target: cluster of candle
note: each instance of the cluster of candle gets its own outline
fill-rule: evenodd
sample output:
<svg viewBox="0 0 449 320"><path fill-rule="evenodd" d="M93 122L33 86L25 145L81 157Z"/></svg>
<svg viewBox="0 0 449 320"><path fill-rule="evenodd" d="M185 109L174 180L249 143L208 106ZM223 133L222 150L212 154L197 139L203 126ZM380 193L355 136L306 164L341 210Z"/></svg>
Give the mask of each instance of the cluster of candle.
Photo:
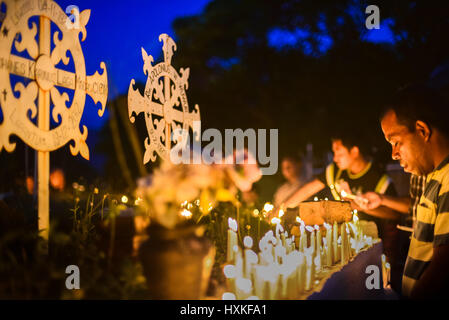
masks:
<svg viewBox="0 0 449 320"><path fill-rule="evenodd" d="M291 236L283 229L281 222L282 212L280 212L279 217L273 218L272 222L275 226L275 231L271 230L262 237L259 242L259 254L252 250L253 244L252 237L246 236L243 240L243 253L237 242L237 221L229 219L227 264L223 270L226 278L229 292L223 294L223 299L296 299L302 294L311 290L314 286L330 267L338 263L344 265L363 248L373 245L372 238L363 235L356 212L351 222L331 225L326 223L322 226L306 226L298 216L296 220L299 225L300 232L299 237Z"/></svg>

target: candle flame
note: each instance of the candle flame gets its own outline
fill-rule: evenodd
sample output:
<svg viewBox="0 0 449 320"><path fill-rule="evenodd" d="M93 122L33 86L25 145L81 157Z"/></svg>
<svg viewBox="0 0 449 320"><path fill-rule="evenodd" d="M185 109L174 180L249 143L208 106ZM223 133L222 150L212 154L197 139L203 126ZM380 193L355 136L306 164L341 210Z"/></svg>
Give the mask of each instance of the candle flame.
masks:
<svg viewBox="0 0 449 320"><path fill-rule="evenodd" d="M280 224L281 220L278 218L277 217L273 217L271 220L271 224Z"/></svg>
<svg viewBox="0 0 449 320"><path fill-rule="evenodd" d="M342 198L343 197L347 197L348 194L347 194L345 190L342 190L341 193Z"/></svg>
<svg viewBox="0 0 449 320"><path fill-rule="evenodd" d="M143 201L142 198L138 197L135 201L135 205L140 205L142 202Z"/></svg>
<svg viewBox="0 0 449 320"><path fill-rule="evenodd" d="M298 215L296 218L296 222L299 223L301 223L302 220L301 219Z"/></svg>
<svg viewBox="0 0 449 320"><path fill-rule="evenodd" d="M279 219L280 218L284 215L284 210L280 209L278 215Z"/></svg>
<svg viewBox="0 0 449 320"><path fill-rule="evenodd" d="M274 207L271 203L267 202L268 203L265 203L263 210L267 212L271 212L269 211L273 210Z"/></svg>
<svg viewBox="0 0 449 320"><path fill-rule="evenodd" d="M121 198L121 202L125 204L128 202L128 197L125 195L124 194Z"/></svg>
<svg viewBox="0 0 449 320"><path fill-rule="evenodd" d="M318 197L314 197L314 201L318 201Z"/></svg>
<svg viewBox="0 0 449 320"><path fill-rule="evenodd" d="M238 226L237 221L229 217L228 220L228 225L231 230L235 232L237 232Z"/></svg>
<svg viewBox="0 0 449 320"><path fill-rule="evenodd" d="M310 226L305 226L306 230L310 232L313 232L314 230L314 228Z"/></svg>
<svg viewBox="0 0 449 320"><path fill-rule="evenodd" d="M189 219L192 217L192 213L189 210L185 209L180 213L181 215L182 216L186 218Z"/></svg>
<svg viewBox="0 0 449 320"><path fill-rule="evenodd" d="M258 209L254 209L253 214L254 217L258 217L259 213L259 210Z"/></svg>

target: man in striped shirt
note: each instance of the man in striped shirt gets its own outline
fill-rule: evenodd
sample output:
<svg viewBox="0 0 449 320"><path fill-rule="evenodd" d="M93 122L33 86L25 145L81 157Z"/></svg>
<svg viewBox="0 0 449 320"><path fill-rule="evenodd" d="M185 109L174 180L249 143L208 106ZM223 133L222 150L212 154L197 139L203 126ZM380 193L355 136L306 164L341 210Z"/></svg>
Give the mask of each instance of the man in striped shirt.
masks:
<svg viewBox="0 0 449 320"><path fill-rule="evenodd" d="M425 188L417 208L417 215L403 276L402 287L402 294L407 297L414 298L432 298L444 296L449 296L449 129L449 106L436 92L424 86L411 86L398 92L381 117L381 126L386 139L392 146L392 158L399 161L404 170L419 176L427 175Z"/></svg>

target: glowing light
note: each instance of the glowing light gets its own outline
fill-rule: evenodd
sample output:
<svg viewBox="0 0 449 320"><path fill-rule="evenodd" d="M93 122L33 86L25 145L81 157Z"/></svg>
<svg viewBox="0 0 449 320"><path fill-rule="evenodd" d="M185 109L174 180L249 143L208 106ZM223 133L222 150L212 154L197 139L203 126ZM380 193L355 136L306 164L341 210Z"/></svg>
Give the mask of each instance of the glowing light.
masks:
<svg viewBox="0 0 449 320"><path fill-rule="evenodd" d="M236 267L233 265L228 265L224 266L223 270L225 277L229 279L231 278L235 278L236 276Z"/></svg>
<svg viewBox="0 0 449 320"><path fill-rule="evenodd" d="M354 209L354 214L357 214L358 212L358 210L356 209Z"/></svg>
<svg viewBox="0 0 449 320"><path fill-rule="evenodd" d="M277 217L273 217L271 220L271 224L280 224L281 222L281 220Z"/></svg>
<svg viewBox="0 0 449 320"><path fill-rule="evenodd" d="M99 189L95 187L93 192L95 193L93 194L98 194L99 193Z"/></svg>
<svg viewBox="0 0 449 320"><path fill-rule="evenodd" d="M237 221L229 217L228 220L228 225L231 230L235 232L237 232L238 226Z"/></svg>
<svg viewBox="0 0 449 320"><path fill-rule="evenodd" d="M314 225L315 230L319 230L320 229L318 225Z"/></svg>
<svg viewBox="0 0 449 320"><path fill-rule="evenodd" d="M128 202L128 197L125 195L124 194L121 198L121 202L125 204Z"/></svg>
<svg viewBox="0 0 449 320"><path fill-rule="evenodd" d="M318 197L314 197L314 201L318 201Z"/></svg>
<svg viewBox="0 0 449 320"><path fill-rule="evenodd" d="M180 214L182 214L180 215L188 219L192 217L192 213L189 210L185 209L183 210L182 210Z"/></svg>
<svg viewBox="0 0 449 320"><path fill-rule="evenodd" d="M135 205L137 205L141 204L143 200L141 199L143 198L138 197L135 201Z"/></svg>
<svg viewBox="0 0 449 320"><path fill-rule="evenodd" d="M271 205L273 204L266 202L268 203L265 203L263 210L267 212L271 212L269 211L273 210L274 206L275 205Z"/></svg>
<svg viewBox="0 0 449 320"><path fill-rule="evenodd" d="M223 292L222 299L223 300L236 300L236 296L234 294L229 292L225 292L224 294Z"/></svg>
<svg viewBox="0 0 449 320"><path fill-rule="evenodd" d="M253 246L253 239L249 236L245 236L243 240L243 243L245 247L249 249L250 248Z"/></svg>
<svg viewBox="0 0 449 320"><path fill-rule="evenodd" d="M328 201L328 199L329 198L325 197L325 201Z"/></svg>
<svg viewBox="0 0 449 320"><path fill-rule="evenodd" d="M302 221L300 217L298 216L297 215L296 220L297 223L301 223Z"/></svg>
<svg viewBox="0 0 449 320"><path fill-rule="evenodd" d="M314 228L310 226L305 226L306 230L310 232L313 232L314 230Z"/></svg>
<svg viewBox="0 0 449 320"><path fill-rule="evenodd" d="M343 190L341 192L341 196L343 197L347 197L348 194Z"/></svg>
<svg viewBox="0 0 449 320"><path fill-rule="evenodd" d="M258 209L254 209L253 214L254 217L258 217L259 213L259 210Z"/></svg>
<svg viewBox="0 0 449 320"><path fill-rule="evenodd" d="M278 215L279 219L280 218L284 215L284 210L280 209Z"/></svg>

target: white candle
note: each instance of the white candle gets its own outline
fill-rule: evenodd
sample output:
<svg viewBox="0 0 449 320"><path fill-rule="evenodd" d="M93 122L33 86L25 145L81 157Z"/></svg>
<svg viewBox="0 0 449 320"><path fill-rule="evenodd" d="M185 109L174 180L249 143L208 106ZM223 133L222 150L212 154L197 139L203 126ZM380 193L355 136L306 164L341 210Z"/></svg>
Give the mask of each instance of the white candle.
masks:
<svg viewBox="0 0 449 320"><path fill-rule="evenodd" d="M346 254L348 261L350 260L351 256L350 236L350 231L347 223L345 223L345 228L346 234L345 232L346 240Z"/></svg>
<svg viewBox="0 0 449 320"><path fill-rule="evenodd" d="M244 277L247 278L251 279L251 271L253 263L257 263L257 255L251 249L253 245L253 240L251 237L247 236L243 238L244 248L245 246L244 255ZM256 262L253 261L256 260Z"/></svg>
<svg viewBox="0 0 449 320"><path fill-rule="evenodd" d="M236 288L235 287L236 269L234 265L225 265L223 271L226 278L227 287L229 292L235 293Z"/></svg>
<svg viewBox="0 0 449 320"><path fill-rule="evenodd" d="M300 252L300 259L299 264L297 270L298 276L297 274L298 286L298 292L300 293L304 291L305 291L306 277L307 270L307 266L306 259L304 254Z"/></svg>
<svg viewBox="0 0 449 320"><path fill-rule="evenodd" d="M321 249L322 247L321 242L322 240L320 227L317 225L315 225L316 235L316 244L315 263L317 271L317 272L321 272L321 254L322 250Z"/></svg>
<svg viewBox="0 0 449 320"><path fill-rule="evenodd" d="M324 225L326 229L326 266L330 266L333 264L332 249L332 227L330 224L324 223Z"/></svg>
<svg viewBox="0 0 449 320"><path fill-rule="evenodd" d="M332 246L333 250L333 263L335 263L339 261L338 242L338 226L336 221L334 221L332 234L333 236Z"/></svg>
<svg viewBox="0 0 449 320"><path fill-rule="evenodd" d="M236 274L236 278L243 277L243 261L242 254L240 250L238 250L235 254L235 260Z"/></svg>
<svg viewBox="0 0 449 320"><path fill-rule="evenodd" d="M237 221L231 218L228 218L228 222L229 230L228 228L227 255L227 261L232 263L235 259L234 251L233 249L235 245L238 245L237 236L237 230L238 226L237 225Z"/></svg>
<svg viewBox="0 0 449 320"><path fill-rule="evenodd" d="M310 226L306 226L306 229L309 233L310 231L310 250L312 257L314 256L315 252L315 230L314 228Z"/></svg>
<svg viewBox="0 0 449 320"><path fill-rule="evenodd" d="M252 284L251 280L245 278L241 278L241 277L236 279L236 297L238 300L242 300L246 299L252 295Z"/></svg>
<svg viewBox="0 0 449 320"><path fill-rule="evenodd" d="M306 276L304 289L307 291L311 289L313 285L314 279L314 269L315 269L314 265L313 256L311 251L310 249L312 248L307 248L309 249L306 249L305 257L306 263Z"/></svg>
<svg viewBox="0 0 449 320"><path fill-rule="evenodd" d="M301 221L300 230L299 248L299 251L303 252L307 246L307 236L305 232L305 226L303 221Z"/></svg>
<svg viewBox="0 0 449 320"><path fill-rule="evenodd" d="M347 246L346 242L347 238L346 233L345 223L342 223L340 227L341 241L341 248L340 246L341 254L341 264L343 265L347 263L347 255L346 257L347 251L346 246Z"/></svg>

